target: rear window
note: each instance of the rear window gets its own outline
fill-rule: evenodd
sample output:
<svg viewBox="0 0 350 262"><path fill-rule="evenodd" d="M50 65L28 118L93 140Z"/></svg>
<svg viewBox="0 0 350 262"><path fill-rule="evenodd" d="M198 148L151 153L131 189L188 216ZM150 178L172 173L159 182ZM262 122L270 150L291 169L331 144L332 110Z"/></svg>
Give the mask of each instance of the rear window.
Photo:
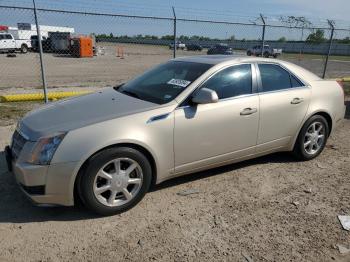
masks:
<svg viewBox="0 0 350 262"><path fill-rule="evenodd" d="M303 84L294 76L284 69L278 65L272 64L260 64L258 65L259 69L262 83L262 91L265 92L274 91L292 88L303 86Z"/></svg>

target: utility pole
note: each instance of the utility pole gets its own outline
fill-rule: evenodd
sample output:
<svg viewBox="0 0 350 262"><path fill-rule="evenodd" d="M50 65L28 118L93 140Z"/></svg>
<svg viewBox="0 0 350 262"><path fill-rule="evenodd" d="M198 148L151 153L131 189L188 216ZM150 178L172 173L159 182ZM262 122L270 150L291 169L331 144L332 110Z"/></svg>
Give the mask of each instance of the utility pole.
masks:
<svg viewBox="0 0 350 262"><path fill-rule="evenodd" d="M40 64L41 70L41 74L43 87L44 93L44 99L45 103L48 103L47 90L45 73L45 69L43 59L43 51L41 37L41 33L38 21L37 12L35 1L36 0L33 0L34 15L36 26L37 35L39 51Z"/></svg>
<svg viewBox="0 0 350 262"><path fill-rule="evenodd" d="M173 35L173 39L174 37L173 41L174 39L173 44L174 45L173 48L174 48L173 51L173 58L177 57L176 56L176 24L177 22L175 10L174 5L172 8L174 20L173 30L174 28Z"/></svg>
<svg viewBox="0 0 350 262"><path fill-rule="evenodd" d="M329 43L328 50L325 62L324 67L322 78L324 79L326 74L328 64L328 60L331 52L332 42L333 42L334 30L334 21L327 20L329 25L331 28L331 34Z"/></svg>
<svg viewBox="0 0 350 262"><path fill-rule="evenodd" d="M262 58L263 56L264 51L265 39L265 31L266 25L265 20L262 14L260 14L260 17L263 23L262 39L261 55Z"/></svg>

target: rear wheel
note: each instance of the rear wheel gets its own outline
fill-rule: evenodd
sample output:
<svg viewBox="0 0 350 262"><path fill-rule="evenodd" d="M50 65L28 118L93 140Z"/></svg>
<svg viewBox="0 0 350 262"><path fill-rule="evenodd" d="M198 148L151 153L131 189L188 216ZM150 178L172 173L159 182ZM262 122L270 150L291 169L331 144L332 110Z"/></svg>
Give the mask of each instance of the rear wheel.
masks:
<svg viewBox="0 0 350 262"><path fill-rule="evenodd" d="M24 44L22 44L21 47L21 53L27 53L28 51L28 46Z"/></svg>
<svg viewBox="0 0 350 262"><path fill-rule="evenodd" d="M329 133L329 129L328 124L326 120L323 116L315 115L310 118L304 125L301 130L299 134L293 150L293 154L300 160L310 160L318 156L323 150L327 141Z"/></svg>
<svg viewBox="0 0 350 262"><path fill-rule="evenodd" d="M263 56L266 58L270 57L269 56L269 53L268 52L264 52Z"/></svg>
<svg viewBox="0 0 350 262"><path fill-rule="evenodd" d="M105 150L93 156L89 162L85 171L81 176L78 189L81 197L85 205L91 210L102 215L111 215L120 213L126 211L136 205L144 196L148 190L151 183L152 171L150 163L144 155L135 149L126 147L114 148Z"/></svg>
<svg viewBox="0 0 350 262"><path fill-rule="evenodd" d="M247 51L247 55L250 56L252 55L251 51Z"/></svg>

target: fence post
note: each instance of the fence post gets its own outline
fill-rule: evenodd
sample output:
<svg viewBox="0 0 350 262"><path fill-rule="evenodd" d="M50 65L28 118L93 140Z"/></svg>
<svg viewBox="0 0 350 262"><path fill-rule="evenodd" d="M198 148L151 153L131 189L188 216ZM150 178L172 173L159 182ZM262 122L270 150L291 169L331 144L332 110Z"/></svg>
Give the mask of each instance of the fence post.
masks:
<svg viewBox="0 0 350 262"><path fill-rule="evenodd" d="M265 20L262 14L260 14L260 17L263 23L262 39L262 43L261 46L262 44L261 51L261 57L263 57L264 50L265 40L265 31L266 25Z"/></svg>
<svg viewBox="0 0 350 262"><path fill-rule="evenodd" d="M333 21L327 20L329 25L330 25L331 29L331 34L329 43L328 50L325 62L324 67L322 78L324 79L326 74L327 69L328 61L330 54L333 40L334 32L334 26Z"/></svg>
<svg viewBox="0 0 350 262"><path fill-rule="evenodd" d="M41 33L38 21L37 12L35 1L36 0L33 0L34 15L36 27L38 43L39 51L40 62L41 72L42 81L44 93L44 99L45 103L48 103L47 90L46 80L45 73L45 69L43 59L43 51L41 37Z"/></svg>
<svg viewBox="0 0 350 262"><path fill-rule="evenodd" d="M173 30L174 30L173 33L174 42L173 43L174 47L173 48L173 58L177 57L176 56L176 26L177 20L174 5L172 8L174 21Z"/></svg>

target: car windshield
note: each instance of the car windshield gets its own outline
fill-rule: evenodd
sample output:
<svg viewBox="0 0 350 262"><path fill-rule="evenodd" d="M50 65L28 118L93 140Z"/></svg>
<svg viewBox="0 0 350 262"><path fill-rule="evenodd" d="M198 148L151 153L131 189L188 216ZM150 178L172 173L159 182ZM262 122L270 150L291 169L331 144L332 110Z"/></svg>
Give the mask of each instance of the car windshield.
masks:
<svg viewBox="0 0 350 262"><path fill-rule="evenodd" d="M169 102L177 96L188 86L212 66L213 65L207 64L179 61L171 61L156 67L131 81L115 88L117 91L139 99L148 101L153 103L162 104Z"/></svg>

